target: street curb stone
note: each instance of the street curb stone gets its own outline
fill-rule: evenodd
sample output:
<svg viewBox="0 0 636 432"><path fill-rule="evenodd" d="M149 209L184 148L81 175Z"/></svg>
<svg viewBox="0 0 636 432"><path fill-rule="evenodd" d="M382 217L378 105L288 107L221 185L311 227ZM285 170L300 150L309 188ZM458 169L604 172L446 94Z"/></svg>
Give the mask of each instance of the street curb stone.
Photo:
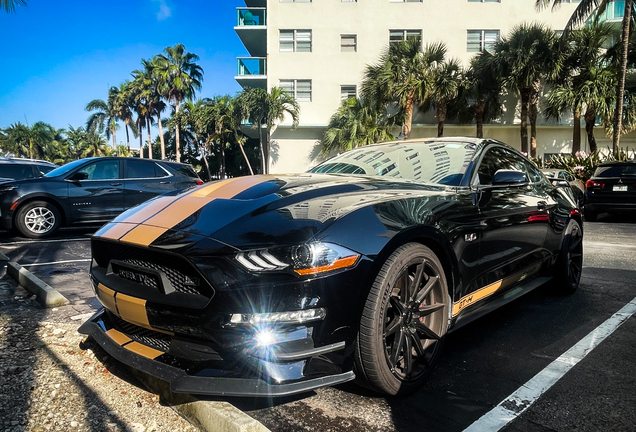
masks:
<svg viewBox="0 0 636 432"><path fill-rule="evenodd" d="M16 262L9 262L7 266L7 273L19 284L30 292L36 295L39 302L48 308L64 305L70 303L67 299L57 291L42 281Z"/></svg>
<svg viewBox="0 0 636 432"><path fill-rule="evenodd" d="M272 432L258 421L227 402L198 400L192 395L173 393L165 381L134 369L128 368L140 382L150 390L157 394L178 413L203 431L212 432Z"/></svg>

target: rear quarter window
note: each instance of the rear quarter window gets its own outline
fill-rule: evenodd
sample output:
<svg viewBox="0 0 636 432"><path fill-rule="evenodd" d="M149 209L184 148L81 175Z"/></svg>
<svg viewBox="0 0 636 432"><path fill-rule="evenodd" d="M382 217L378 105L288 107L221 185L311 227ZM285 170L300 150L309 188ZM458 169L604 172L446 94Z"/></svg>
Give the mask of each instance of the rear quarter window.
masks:
<svg viewBox="0 0 636 432"><path fill-rule="evenodd" d="M619 165L601 166L597 168L594 174L594 177L609 177L632 176L636 176L636 164L632 165Z"/></svg>
<svg viewBox="0 0 636 432"><path fill-rule="evenodd" d="M192 167L188 165L175 164L169 163L165 163L177 174L182 175L191 178L197 178L198 180L198 176Z"/></svg>

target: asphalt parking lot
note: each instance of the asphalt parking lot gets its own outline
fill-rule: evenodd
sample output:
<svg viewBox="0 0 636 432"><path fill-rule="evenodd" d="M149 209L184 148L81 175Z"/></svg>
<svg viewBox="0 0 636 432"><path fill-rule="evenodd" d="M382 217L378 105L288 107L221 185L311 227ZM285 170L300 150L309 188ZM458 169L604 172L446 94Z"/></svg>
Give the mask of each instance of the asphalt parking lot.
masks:
<svg viewBox="0 0 636 432"><path fill-rule="evenodd" d="M528 383L564 354L636 297L636 245L632 239L636 222L628 217L600 217L598 222L585 224L585 255L583 276L580 289L572 296L557 296L541 288L448 336L443 357L428 383L415 395L394 399L380 398L352 384L323 389L291 398L274 400L226 399L274 431L462 431L474 424L473 430L500 430L480 419L516 392L532 387ZM587 347L585 356L561 377L521 414L508 419L503 429L509 431L592 431L605 430L636 431L636 376L633 372L636 356L636 317L630 317L595 348ZM73 303L86 309L98 309L88 279L91 228L62 230L54 239L36 241L15 237L0 231L0 251L58 290Z"/></svg>

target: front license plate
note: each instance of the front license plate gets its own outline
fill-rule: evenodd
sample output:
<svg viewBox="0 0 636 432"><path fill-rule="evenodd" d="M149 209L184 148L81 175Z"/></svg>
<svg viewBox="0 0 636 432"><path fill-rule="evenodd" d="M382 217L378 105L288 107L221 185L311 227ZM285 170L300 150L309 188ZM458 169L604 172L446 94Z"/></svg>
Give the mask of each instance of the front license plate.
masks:
<svg viewBox="0 0 636 432"><path fill-rule="evenodd" d="M628 186L626 185L616 185L614 186L613 187L613 191L626 191L628 190Z"/></svg>

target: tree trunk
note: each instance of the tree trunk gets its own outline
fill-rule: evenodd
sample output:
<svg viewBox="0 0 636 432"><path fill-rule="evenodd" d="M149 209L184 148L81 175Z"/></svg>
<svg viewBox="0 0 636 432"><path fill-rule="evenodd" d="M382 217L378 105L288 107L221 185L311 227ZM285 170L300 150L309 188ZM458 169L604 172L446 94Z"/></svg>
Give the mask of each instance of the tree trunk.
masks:
<svg viewBox="0 0 636 432"><path fill-rule="evenodd" d="M175 127L175 138L176 158L176 162L180 162L181 157L180 150L180 137L179 124L177 123ZM178 116L180 105L180 101L177 101L175 108L175 114L177 114Z"/></svg>
<svg viewBox="0 0 636 432"><path fill-rule="evenodd" d="M266 167L265 174L269 174L269 165L271 149L271 138L269 126L266 127L265 147L265 151Z"/></svg>
<svg viewBox="0 0 636 432"><path fill-rule="evenodd" d="M158 123L159 134L161 146L161 158L163 161L166 157L165 152L165 145L163 133L162 129L162 125L161 114L159 113L157 117Z"/></svg>
<svg viewBox="0 0 636 432"><path fill-rule="evenodd" d="M200 153L203 159L206 169L208 176L208 180L211 181L211 174L208 161L207 162L207 157L205 151L205 147L210 143L206 142L205 144L201 145L200 146Z"/></svg>
<svg viewBox="0 0 636 432"><path fill-rule="evenodd" d="M117 148L116 137L116 133L115 128L112 129L113 143L113 148L115 149Z"/></svg>
<svg viewBox="0 0 636 432"><path fill-rule="evenodd" d="M245 160L247 165L250 172L250 175L254 175L251 165L247 157L242 144L239 141L239 146Z"/></svg>
<svg viewBox="0 0 636 432"><path fill-rule="evenodd" d="M625 1L624 15L622 25L622 36L621 61L618 76L618 81L616 95L616 108L614 117L613 144L613 151L618 153L620 146L620 137L622 126L622 121L625 83L629 45L630 23L633 0L629 0Z"/></svg>
<svg viewBox="0 0 636 432"><path fill-rule="evenodd" d="M520 127L521 149L522 152L528 154L528 135L527 124L529 103L530 99L531 88L525 88L520 91L521 97L521 108L520 119L521 123Z"/></svg>
<svg viewBox="0 0 636 432"><path fill-rule="evenodd" d="M596 117L596 111L594 105L589 105L586 110L584 118L585 118L585 127L590 148L590 152L597 152L597 146L593 131L595 125Z"/></svg>
<svg viewBox="0 0 636 432"><path fill-rule="evenodd" d="M483 99L480 99L477 103L475 107L476 130L476 138L483 138L483 125L484 119L485 105Z"/></svg>
<svg viewBox="0 0 636 432"><path fill-rule="evenodd" d="M139 158L142 158L143 160L143 136L142 129L140 126L139 135Z"/></svg>
<svg viewBox="0 0 636 432"><path fill-rule="evenodd" d="M437 137L443 137L444 131L444 125L446 118L447 110L447 106L446 102L442 102L438 104L437 111L437 119L438 123L437 130Z"/></svg>
<svg viewBox="0 0 636 432"><path fill-rule="evenodd" d="M149 148L148 153L148 157L149 159L153 159L152 152L151 131L151 126L150 117L148 117L147 120L148 140L148 146Z"/></svg>
<svg viewBox="0 0 636 432"><path fill-rule="evenodd" d="M541 81L537 80L533 83L533 87L530 96L529 110L529 114L531 126L530 143L531 143L529 156L536 158L537 148L537 121L539 105L540 86L540 82Z"/></svg>
<svg viewBox="0 0 636 432"><path fill-rule="evenodd" d="M261 174L265 174L265 168L266 166L263 142L262 135L262 124L259 119L258 127L259 141L259 145L261 156L261 166L262 164Z"/></svg>
<svg viewBox="0 0 636 432"><path fill-rule="evenodd" d="M581 110L578 106L574 109L573 116L573 133L572 152L572 156L579 152L581 147L581 127L580 123L581 117Z"/></svg>
<svg viewBox="0 0 636 432"><path fill-rule="evenodd" d="M413 95L407 99L405 107L405 120L403 128L404 139L409 139L411 134L412 127L412 123L413 111L414 100Z"/></svg>
<svg viewBox="0 0 636 432"><path fill-rule="evenodd" d="M130 146L129 133L129 129L128 120L127 122L126 120L125 125L127 140L127 148L129 154L130 152Z"/></svg>

